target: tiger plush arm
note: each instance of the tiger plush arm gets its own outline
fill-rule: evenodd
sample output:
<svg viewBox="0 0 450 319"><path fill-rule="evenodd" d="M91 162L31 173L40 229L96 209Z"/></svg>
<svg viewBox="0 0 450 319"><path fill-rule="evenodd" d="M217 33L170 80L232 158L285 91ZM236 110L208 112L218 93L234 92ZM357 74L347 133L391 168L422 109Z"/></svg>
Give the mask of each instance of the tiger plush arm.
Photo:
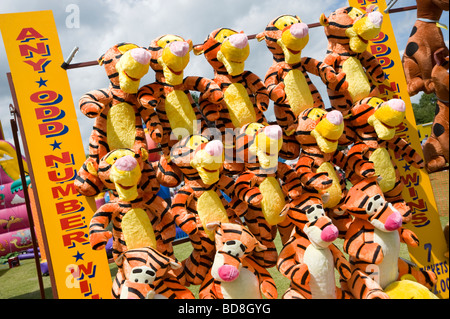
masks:
<svg viewBox="0 0 450 319"><path fill-rule="evenodd" d="M173 216L174 216L176 225L180 227L183 231L191 237L197 235L198 229L196 219L196 215L192 213L188 212L187 208L194 195L194 192L192 188L188 186L184 186L179 190L172 200L172 204L171 208Z"/></svg>
<svg viewBox="0 0 450 319"><path fill-rule="evenodd" d="M347 232L343 247L345 252L349 254L352 258L373 264L380 264L384 256L380 245L374 242L374 231L373 227L367 222L357 219L355 219L350 226ZM356 214L358 212L351 212Z"/></svg>
<svg viewBox="0 0 450 319"><path fill-rule="evenodd" d="M360 54L360 60L362 65L365 69L367 74L369 74L372 79L378 83L383 83L386 78L386 75L382 68L382 67L377 58L370 53L370 52L367 50Z"/></svg>
<svg viewBox="0 0 450 319"><path fill-rule="evenodd" d="M269 93L265 85L261 79L255 74L249 71L245 71L242 75L242 77L246 83L246 84L249 89L256 97L256 104L258 108L261 112L265 112L269 105Z"/></svg>
<svg viewBox="0 0 450 319"><path fill-rule="evenodd" d="M329 178L326 172L317 173L313 172L314 159L308 156L301 156L298 161L295 169L301 182L304 187L309 188L313 188L317 190L324 190L328 188L332 185L333 179Z"/></svg>
<svg viewBox="0 0 450 319"><path fill-rule="evenodd" d="M425 163L423 159L417 151L404 139L397 136L393 136L395 137L388 141L387 145L396 155L400 155L404 159L410 164L417 168L421 169L425 167Z"/></svg>
<svg viewBox="0 0 450 319"><path fill-rule="evenodd" d="M145 206L157 216L159 221L155 226L155 230L161 233L161 237L165 244L173 242L176 236L176 229L174 226L174 220L175 218L173 213L166 201L159 196L153 195L145 202Z"/></svg>
<svg viewBox="0 0 450 319"><path fill-rule="evenodd" d="M344 166L339 165L346 172L354 173L360 177L364 178L371 177L375 175L375 168L373 162L366 160L364 156L369 150L369 146L364 143L356 143L351 147L346 156L340 151L336 151L341 153L344 158ZM336 155L332 158L338 158Z"/></svg>
<svg viewBox="0 0 450 319"><path fill-rule="evenodd" d="M346 80L346 73L342 72L338 74L331 66L325 63L309 57L302 57L302 64L307 72L315 75L320 77L322 81L327 87L329 89L342 93L347 91L348 87L348 83Z"/></svg>
<svg viewBox="0 0 450 319"><path fill-rule="evenodd" d="M277 177L283 180L283 184L282 187L284 191L288 194L291 199L295 199L299 197L302 193L302 189L301 182L298 176L293 168L287 164L279 162L277 172Z"/></svg>
<svg viewBox="0 0 450 319"><path fill-rule="evenodd" d="M241 200L253 206L260 207L262 199L262 195L258 187L252 186L252 180L256 176L250 172L246 172L241 175L236 179L235 190L235 195Z"/></svg>
<svg viewBox="0 0 450 319"><path fill-rule="evenodd" d="M205 117L208 121L213 121L217 120L220 116L219 111L221 108L221 102L223 99L223 93L218 85L213 81L209 79L203 77L195 76L189 76L184 79L183 84L187 90L200 92L199 103L199 107L201 112Z"/></svg>
<svg viewBox="0 0 450 319"><path fill-rule="evenodd" d="M109 240L112 236L112 233L106 229L110 222L112 218L113 213L117 208L117 203L108 203L101 206L95 213L92 218L90 222L89 229L89 239L92 249L96 250L100 250L104 248Z"/></svg>
<svg viewBox="0 0 450 319"><path fill-rule="evenodd" d="M277 264L277 268L281 274L291 281L291 284L302 291L309 291L309 287L310 275L307 265L299 262L297 255L300 251L300 247L304 247L301 245L301 237L300 239L296 233L286 242L278 257Z"/></svg>
<svg viewBox="0 0 450 319"><path fill-rule="evenodd" d="M153 108L146 108L141 105L138 110L138 111L142 118L144 122L150 136L155 143L160 143L162 138L163 133L163 129L160 121L158 116L156 112Z"/></svg>
<svg viewBox="0 0 450 319"><path fill-rule="evenodd" d="M141 106L145 108L154 108L160 103L162 98L164 94L164 87L159 83L155 82L144 86L139 89L137 98Z"/></svg>
<svg viewBox="0 0 450 319"><path fill-rule="evenodd" d="M347 281L350 279L352 270L351 271L351 266L350 264L343 254L335 244L330 244L329 248L333 256L335 267L337 269L340 276L343 280Z"/></svg>
<svg viewBox="0 0 450 319"><path fill-rule="evenodd" d="M258 278L260 285L260 290L263 296L269 299L277 299L278 295L277 288L275 282L270 274L267 270L268 269L261 267L252 257L248 256L243 261L246 265Z"/></svg>
<svg viewBox="0 0 450 319"><path fill-rule="evenodd" d="M264 82L269 94L269 98L276 103L279 104L284 102L286 98L285 87L284 82L280 81L283 71L279 64L276 64L271 66L267 72Z"/></svg>
<svg viewBox="0 0 450 319"><path fill-rule="evenodd" d="M94 118L98 116L102 112L106 105L110 103L113 98L108 89L100 89L96 90L93 90L86 93L81 97L79 101L79 105L81 112L85 115L90 118Z"/></svg>

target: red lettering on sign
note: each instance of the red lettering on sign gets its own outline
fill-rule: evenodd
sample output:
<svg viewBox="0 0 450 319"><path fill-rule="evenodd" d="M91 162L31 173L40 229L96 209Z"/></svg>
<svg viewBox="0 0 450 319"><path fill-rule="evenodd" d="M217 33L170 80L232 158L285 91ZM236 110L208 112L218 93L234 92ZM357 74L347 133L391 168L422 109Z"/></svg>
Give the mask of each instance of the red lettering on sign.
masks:
<svg viewBox="0 0 450 319"><path fill-rule="evenodd" d="M49 55L49 50L48 45L42 42L38 42L37 44L36 42L36 47L26 44L19 45L19 48L21 56L28 58L32 58L34 53L38 54L42 56Z"/></svg>
<svg viewBox="0 0 450 319"><path fill-rule="evenodd" d="M85 233L81 231L79 231L75 232L62 235L63 243L65 247L72 246L74 242L77 242L82 244L88 242L88 241L85 236Z"/></svg>
<svg viewBox="0 0 450 319"><path fill-rule="evenodd" d="M60 202L55 204L56 210L57 210L57 214L62 214L74 212L79 210L83 207L82 206L78 200L67 200L69 201Z"/></svg>
<svg viewBox="0 0 450 319"><path fill-rule="evenodd" d="M76 228L84 226L83 219L82 221L81 215L74 215L70 216L60 219L61 229L64 230Z"/></svg>
<svg viewBox="0 0 450 319"><path fill-rule="evenodd" d="M76 190L74 183L70 183L66 185L65 184L65 189L63 189L63 186L57 186L52 188L53 199L54 198L65 197L71 195L75 195L79 193Z"/></svg>
<svg viewBox="0 0 450 319"><path fill-rule="evenodd" d="M19 41L25 42L30 40L31 39L39 39L43 38L43 36L33 28L23 28L19 34L16 40Z"/></svg>
<svg viewBox="0 0 450 319"><path fill-rule="evenodd" d="M56 167L56 162L68 165L70 165L74 164L73 159L70 153L68 152L62 152L60 157L53 155L47 155L44 157L46 166L49 167Z"/></svg>

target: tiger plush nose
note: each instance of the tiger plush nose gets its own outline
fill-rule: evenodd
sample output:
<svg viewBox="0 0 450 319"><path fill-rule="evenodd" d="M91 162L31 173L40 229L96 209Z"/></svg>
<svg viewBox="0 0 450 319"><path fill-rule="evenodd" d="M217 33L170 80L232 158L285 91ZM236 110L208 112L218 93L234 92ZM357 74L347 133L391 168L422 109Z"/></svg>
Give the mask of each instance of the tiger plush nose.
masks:
<svg viewBox="0 0 450 319"><path fill-rule="evenodd" d="M218 269L218 273L220 277L223 281L232 281L236 279L239 275L239 270L235 267L231 265L223 265Z"/></svg>
<svg viewBox="0 0 450 319"><path fill-rule="evenodd" d="M221 141L217 140L213 140L213 141L207 143L206 147L205 145L205 150L209 155L214 156L218 156L222 155L223 149L223 145Z"/></svg>
<svg viewBox="0 0 450 319"><path fill-rule="evenodd" d="M186 55L189 51L189 45L187 42L181 41L175 41L170 44L170 50L174 55L178 57L182 57Z"/></svg>
<svg viewBox="0 0 450 319"><path fill-rule="evenodd" d="M334 110L332 111L330 111L326 116L326 117L329 121L331 123L335 125L340 125L343 121L343 116L341 112Z"/></svg>
<svg viewBox="0 0 450 319"><path fill-rule="evenodd" d="M237 33L239 34L234 34L229 37L228 39L232 45L236 48L241 49L245 48L248 44L248 40L247 35L242 33Z"/></svg>
<svg viewBox="0 0 450 319"><path fill-rule="evenodd" d="M377 27L380 27L382 23L383 19L383 15L379 12L377 11L373 11L375 12L371 12L368 14L368 18L371 23Z"/></svg>
<svg viewBox="0 0 450 319"><path fill-rule="evenodd" d="M321 235L321 239L326 242L332 242L338 237L339 233L339 232L336 226L332 225L327 225L322 231Z"/></svg>
<svg viewBox="0 0 450 319"><path fill-rule="evenodd" d="M293 24L290 28L291 35L295 37L296 38L303 38L307 35L308 35L309 30L308 26L304 23L295 23L297 24Z"/></svg>
<svg viewBox="0 0 450 319"><path fill-rule="evenodd" d="M265 135L271 139L276 140L280 139L282 136L282 130L280 126L278 125L271 125L266 127L265 127L264 131Z"/></svg>
<svg viewBox="0 0 450 319"><path fill-rule="evenodd" d="M401 227L402 225L402 217L400 213L396 211L394 211L394 213L390 215L387 219L385 223L385 226L386 230L391 231L393 231Z"/></svg>
<svg viewBox="0 0 450 319"><path fill-rule="evenodd" d="M130 51L130 53L134 60L144 65L149 64L151 57L150 53L145 50L146 49L139 48L135 48Z"/></svg>
<svg viewBox="0 0 450 319"><path fill-rule="evenodd" d="M137 166L137 162L135 158L129 154L118 159L117 160L114 165L115 165L118 170L125 171L131 171Z"/></svg>

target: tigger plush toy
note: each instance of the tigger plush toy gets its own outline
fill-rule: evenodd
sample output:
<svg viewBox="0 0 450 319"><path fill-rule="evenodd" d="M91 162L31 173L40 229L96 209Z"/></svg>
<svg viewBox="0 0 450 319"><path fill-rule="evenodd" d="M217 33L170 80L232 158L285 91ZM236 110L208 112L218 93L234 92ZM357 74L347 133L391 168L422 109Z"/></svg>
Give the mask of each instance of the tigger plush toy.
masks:
<svg viewBox="0 0 450 319"><path fill-rule="evenodd" d="M323 13L320 18L320 23L323 27L328 40L328 46L326 55L323 62L333 67L338 74L345 72L348 85L348 90L342 93L334 90L328 89L328 93L331 105L335 110L341 111L344 117L347 115L348 111L354 103L361 99L371 96L376 96L380 93L376 84L382 83L386 78L381 66L377 59L367 50L368 42L378 36L381 28L383 17L381 13L377 11L368 12L364 14L361 10L353 7L346 7L335 10L327 18Z"/></svg>
<svg viewBox="0 0 450 319"><path fill-rule="evenodd" d="M435 55L436 64L433 69L431 74L434 84L435 93L437 99L435 117L433 121L432 130L431 134L423 146L423 151L425 159L427 171L430 173L446 167L449 162L449 59L448 52L445 57L445 51L441 49L436 52Z"/></svg>
<svg viewBox="0 0 450 319"><path fill-rule="evenodd" d="M245 169L236 179L235 193L238 198L248 204L248 208L244 216L246 224L250 230L255 236L267 249L263 251L254 253L257 262L264 267L271 267L275 265L277 257L277 252L273 241L278 228L283 243L287 240L292 229L292 225L280 214L289 201L298 197L302 191L299 179L292 168L287 164L278 161L278 153L283 142L281 126L275 125L265 126L259 123L251 123L242 127L236 141L237 160L245 165Z"/></svg>
<svg viewBox="0 0 450 319"><path fill-rule="evenodd" d="M398 230L402 225L402 216L390 202L386 201L382 190L377 181L377 177L367 178L352 186L348 193L342 208L351 214L354 218L347 232L343 247L345 252L348 253L350 262L353 266L351 279L346 283L356 299L374 298L389 298L382 290L392 283L400 279L404 274L411 274L416 278L417 282L431 289L436 282L436 275L432 271L416 269L399 257L400 242L401 242Z"/></svg>
<svg viewBox="0 0 450 319"><path fill-rule="evenodd" d="M380 176L379 184L387 201L391 203L402 216L404 225L412 220L411 210L403 198L401 193L404 186L397 168L388 151L388 148L408 164L420 169L424 167L424 162L418 152L416 152L406 140L396 135L396 128L403 122L406 107L404 102L400 99L392 99L387 102L375 97L362 99L351 108L350 115L346 121L346 131L345 138L350 140L346 142L355 144L349 151L347 155L350 157L356 155L361 156L366 160L374 164L376 175ZM410 245L417 247L416 236L406 229L402 229L402 233L403 239ZM363 178L356 176L347 176L350 181L355 184ZM351 169L345 171L347 175L351 174Z"/></svg>
<svg viewBox="0 0 450 319"><path fill-rule="evenodd" d="M266 88L262 80L254 73L245 69L245 62L250 53L250 49L247 34L227 28L220 28L211 32L207 37L203 44L194 46L194 52L197 56L203 54L208 62L212 66L214 73L214 82L218 85L224 94L224 98L219 107L220 116L215 122L217 129L221 132L225 146L225 157L224 168L227 173L231 175L239 173L244 167L234 160L234 135L226 136L226 130L231 129L240 128L247 124L255 122L268 124L263 113L269 107L269 96ZM201 105L206 102L202 93L199 98L199 104Z"/></svg>
<svg viewBox="0 0 450 319"><path fill-rule="evenodd" d="M116 259L116 263L119 267L112 288L112 298L118 299L195 299L191 291L179 283L175 278L168 276L168 272L172 269L181 269L182 265L169 257L161 253L150 246L140 248L132 249L125 252Z"/></svg>
<svg viewBox="0 0 450 319"><path fill-rule="evenodd" d="M443 11L449 11L449 0L416 0L417 6L417 18L413 27L405 49L402 61L406 79L408 95L413 96L422 91L429 95L435 91L434 84L431 73L436 63L433 55L439 50L444 50L444 56L449 56L449 51L445 43L441 27L447 29L447 28L439 22Z"/></svg>
<svg viewBox="0 0 450 319"><path fill-rule="evenodd" d="M256 36L258 41L265 40L267 47L273 55L273 63L267 72L265 78L265 84L269 92L270 99L274 101L274 109L277 122L283 129L283 146L280 152L280 157L287 159L296 159L299 154L299 146L293 135L296 128L298 114L305 109L312 107L325 108L321 95L309 77L308 73L319 76L326 85L338 92L343 92L349 87L345 79L345 73L336 74L333 68L313 58L300 56L309 39L309 33L308 26L295 15L283 15L274 19L266 26L265 31Z"/></svg>
<svg viewBox="0 0 450 319"><path fill-rule="evenodd" d="M206 228L207 222L232 222L237 218L232 206L233 201L228 204L221 191L233 199L234 182L231 178L222 174L223 164L223 143L219 140L210 141L203 135L192 135L184 138L172 147L171 154L171 162L178 167L184 175L184 184L177 192L172 200L172 211L175 217L175 223L185 231L189 238L193 247L191 255L183 261L187 280L191 284L198 285L202 283L212 263L214 255L214 232Z"/></svg>
<svg viewBox="0 0 450 319"><path fill-rule="evenodd" d="M145 159L148 155L143 123L147 126L151 138L158 142L161 138L162 128L158 117L153 109L147 109L140 106L137 99L137 94L141 78L149 71L150 55L145 49L129 43L119 43L110 48L107 52L98 59L99 64L103 65L110 82L109 88L90 91L81 97L79 103L81 112L90 118L95 118L92 132L89 141L89 156L78 173L75 185L79 193L86 196L94 196L101 192L102 183L96 175L100 159L112 150L119 148L127 148L131 149Z"/></svg>
<svg viewBox="0 0 450 319"><path fill-rule="evenodd" d="M290 280L290 288L283 294L283 299L351 299L352 295L336 286L335 269L337 269L343 281L350 278L351 267L344 255L332 242L338 238L339 231L326 214L322 204L322 198L317 194L303 194L298 198L290 203L291 207L287 216L294 224L295 228L289 240L283 247L278 258L277 267L281 274Z"/></svg>
<svg viewBox="0 0 450 319"><path fill-rule="evenodd" d="M212 81L206 78L197 76L190 76L184 77L184 71L190 60L190 52L192 48L192 40L186 40L179 36L167 34L155 38L150 44L148 50L151 56L150 66L155 72L156 81L140 88L138 94L139 103L147 109L155 109L163 128L161 143L162 152L166 160L170 158L170 147L183 137L201 132L207 127L203 115L210 121L215 120L218 116L215 104L222 102L223 94L219 87ZM189 91L198 91L210 104L200 104L199 110Z"/></svg>
<svg viewBox="0 0 450 319"><path fill-rule="evenodd" d="M356 156L348 157L341 151L337 149L338 145L338 141L344 130L344 122L342 114L338 110L333 110L329 112L319 108L309 108L300 113L298 120L298 125L295 135L302 148L302 152L296 164L295 168L303 187L303 193L320 194L324 199L323 206L327 209L335 224L339 229L343 237L350 217L337 208L345 198L346 190L345 180L338 175L337 166L345 171L351 168L359 176L363 178L372 176L375 172L372 164L362 160L361 156Z"/></svg>
<svg viewBox="0 0 450 319"><path fill-rule="evenodd" d="M268 299L276 299L278 295L276 284L268 271L257 263L251 254L254 251L260 251L266 249L244 225L233 223L210 222L206 225L207 229L215 231L215 256L212 266L207 275L200 288L199 295L200 299L262 299L263 296Z"/></svg>
<svg viewBox="0 0 450 319"><path fill-rule="evenodd" d="M92 217L89 228L89 238L91 246L94 250L103 249L112 235L113 238L113 257L115 261L121 254L131 249L138 249L149 246L169 257L174 258L172 243L176 235L174 217L167 203L156 194L159 189L152 166L139 155L129 149L117 149L110 152L101 159L98 170L98 177L104 184L105 188L112 191L111 201L101 206ZM112 234L107 228L111 221L113 223ZM183 281L182 268L177 275Z"/></svg>

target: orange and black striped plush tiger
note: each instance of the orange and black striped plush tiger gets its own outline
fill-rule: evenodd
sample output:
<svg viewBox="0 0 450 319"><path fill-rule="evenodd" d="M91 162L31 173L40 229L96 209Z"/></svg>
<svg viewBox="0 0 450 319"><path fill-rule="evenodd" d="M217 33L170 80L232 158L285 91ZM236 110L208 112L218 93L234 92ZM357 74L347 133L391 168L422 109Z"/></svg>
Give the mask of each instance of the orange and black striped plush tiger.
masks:
<svg viewBox="0 0 450 319"><path fill-rule="evenodd" d="M255 37L260 41L265 39L267 47L273 55L273 63L267 72L265 78L265 84L269 92L270 99L274 101L274 109L277 122L283 129L283 146L280 152L280 157L287 159L293 159L298 157L300 148L293 134L296 128L298 116L302 110L312 107L325 108L321 95L309 77L308 73L319 76L328 87L339 92L344 92L348 87L344 72L337 75L333 68L318 60L308 57L302 58L301 54L309 39L309 33L308 26L302 22L297 15L283 15L274 19L266 26L265 31Z"/></svg>
<svg viewBox="0 0 450 319"><path fill-rule="evenodd" d="M299 198L291 202L291 208L287 214L288 218L294 223L295 229L281 251L277 263L278 270L291 282L290 286L283 296L284 299L351 299L352 295L336 286L335 277L335 269L337 269L343 282L351 277L351 267L344 255L333 243L339 233L338 229L326 214L322 204L322 198L317 194L302 194Z"/></svg>
<svg viewBox="0 0 450 319"><path fill-rule="evenodd" d="M393 99L386 101L375 97L362 99L351 108L348 119L346 119L346 133L347 143L354 143L355 146L348 153L348 157L356 155L361 156L374 164L376 174L382 177L379 183L386 199L389 202L402 214L404 223L410 222L412 216L411 209L404 200L401 193L404 186L396 165L388 151L389 150L402 159L409 165L419 168L424 168L424 162L419 153L414 150L410 144L396 133L396 128L403 122L406 108L404 101L397 99ZM354 184L360 181L362 177L354 176L348 176L348 179ZM351 174L351 168L345 174Z"/></svg>
<svg viewBox="0 0 450 319"><path fill-rule="evenodd" d="M347 233L343 248L348 255L353 269L352 277L347 283L355 298L360 299L369 298L373 292L381 298L386 297L382 291L388 285L406 274L412 274L418 282L430 289L436 282L436 275L431 271L424 271L414 268L399 257L400 241L399 231L402 224L402 215L386 200L375 176L363 180L352 187L349 191L343 206L354 218ZM357 280L361 283L361 274L371 288L367 289L363 286L356 284ZM369 279L369 275L375 280Z"/></svg>
<svg viewBox="0 0 450 319"><path fill-rule="evenodd" d="M167 34L156 38L150 43L148 51L151 55L150 67L155 71L156 81L139 89L138 98L141 105L147 109L155 109L163 128L161 147L165 157L169 158L170 149L180 138L194 134L198 134L207 128L203 115L209 120L215 120L219 114L213 115L217 108L213 105L222 102L223 94L219 87L212 81L204 77L192 76L184 77L184 70L188 65L192 48L192 40L185 40L179 36ZM200 104L199 110L189 91L199 91L210 104L206 105Z"/></svg>
<svg viewBox="0 0 450 319"><path fill-rule="evenodd" d="M279 215L291 199L298 197L302 191L300 182L294 170L287 164L278 161L278 153L283 142L281 126L275 125L265 126L259 123L252 123L243 126L236 140L237 161L245 164L245 170L236 178L235 193L238 198L248 204L248 208L244 216L246 225L255 236L268 249L252 254L262 267L271 267L275 265L277 257L277 252L273 241L278 228L283 244L288 238L293 227L286 218Z"/></svg>
<svg viewBox="0 0 450 319"><path fill-rule="evenodd" d="M361 10L353 7L346 7L335 10L327 18L323 13L320 18L320 23L323 27L328 40L327 54L323 62L333 67L338 74L345 72L348 85L348 91L343 93L330 89L328 91L330 102L333 108L340 111L346 116L348 111L354 103L361 99L371 96L377 96L379 93L376 83L382 83L385 79L385 74L378 60L367 50L368 42L377 37L380 31L383 17L380 12L375 11L364 14Z"/></svg>
<svg viewBox="0 0 450 319"><path fill-rule="evenodd" d="M203 44L194 46L194 53L197 55L203 54L214 70L214 82L218 84L224 94L224 98L218 108L220 114L219 118L215 121L216 127L222 134L226 150L226 156L224 166L225 171L230 174L237 174L243 167L239 165L233 166L234 159L233 155L228 153L233 151L234 145L234 134L228 140L225 134L228 129L240 128L244 125L252 122L267 123L263 112L266 111L269 105L269 98L267 90L263 82L257 75L250 71L244 70L245 66L245 62L248 57L250 52L247 35L242 32L239 33L234 30L227 28L220 28L211 32L207 37ZM205 97L202 93L199 98L199 104L205 103Z"/></svg>
<svg viewBox="0 0 450 319"><path fill-rule="evenodd" d="M156 195L160 185L155 184L155 175L152 168L147 162L142 160L141 156L128 149L117 149L104 156L100 162L99 169L99 179L103 181L105 187L113 192L112 200L99 208L92 217L89 228L89 239L93 250L103 249L109 238L113 237L113 258L117 259L122 253L130 249L139 248L146 246L151 246L168 257L174 257L172 243L176 234L174 219L169 206L162 198ZM106 228L111 221L113 224L112 233ZM145 184L153 185L152 189Z"/></svg>
<svg viewBox="0 0 450 319"><path fill-rule="evenodd" d="M118 267L118 271L112 285L112 298L118 299L194 299L192 292L181 284L177 279L169 275L170 269L181 269L182 265L169 257L162 254L158 251L151 247L140 248L129 250L120 255L116 261Z"/></svg>
<svg viewBox="0 0 450 319"><path fill-rule="evenodd" d="M150 54L144 49L129 43L121 43L112 47L98 59L99 64L103 65L110 82L109 88L94 90L86 93L80 98L79 105L82 113L91 118L95 118L92 132L89 141L89 157L79 171L75 185L80 194L87 196L94 196L101 191L102 184L95 175L100 159L112 150L119 148L128 148L141 155L146 159L148 152L143 125L143 121L148 129L151 137L158 143L161 138L162 128L158 118L153 109L147 109L139 105L136 94L139 87L140 79L148 72L150 60Z"/></svg>
<svg viewBox="0 0 450 319"><path fill-rule="evenodd" d="M350 169L363 178L372 176L375 172L372 164L362 160L362 157L357 155L348 158L343 152L337 149L339 139L343 133L344 125L342 114L335 110L328 112L322 109L316 108L310 108L303 111L299 116L298 121L298 125L295 135L302 148L302 152L299 158L295 168L305 192L310 193L317 193L325 197L323 204L338 227L343 236L346 230L345 227L348 223L349 216L343 213L339 208L345 198L346 190L346 186L345 179L341 178L337 170L337 166L346 171ZM335 213L340 214L335 217Z"/></svg>
<svg viewBox="0 0 450 319"><path fill-rule="evenodd" d="M260 251L266 249L245 226L239 224L218 222L213 222L206 225L207 228L215 231L215 254L214 261L200 288L199 295L200 299L262 299L263 296L268 299L276 299L278 295L276 285L269 272L255 261L252 256L252 251Z"/></svg>
<svg viewBox="0 0 450 319"><path fill-rule="evenodd" d="M171 160L173 164L178 166L184 176L184 184L174 196L171 208L175 218L175 223L185 231L189 238L193 247L191 255L183 261L186 277L188 282L195 285L202 283L213 261L214 255L214 232L207 230L205 225L209 222L231 222L238 219L232 206L234 201L228 203L221 192L222 191L230 197L234 199L234 180L222 174L223 162L223 143L219 140L209 141L206 137L199 135L193 135L182 139L171 148Z"/></svg>

